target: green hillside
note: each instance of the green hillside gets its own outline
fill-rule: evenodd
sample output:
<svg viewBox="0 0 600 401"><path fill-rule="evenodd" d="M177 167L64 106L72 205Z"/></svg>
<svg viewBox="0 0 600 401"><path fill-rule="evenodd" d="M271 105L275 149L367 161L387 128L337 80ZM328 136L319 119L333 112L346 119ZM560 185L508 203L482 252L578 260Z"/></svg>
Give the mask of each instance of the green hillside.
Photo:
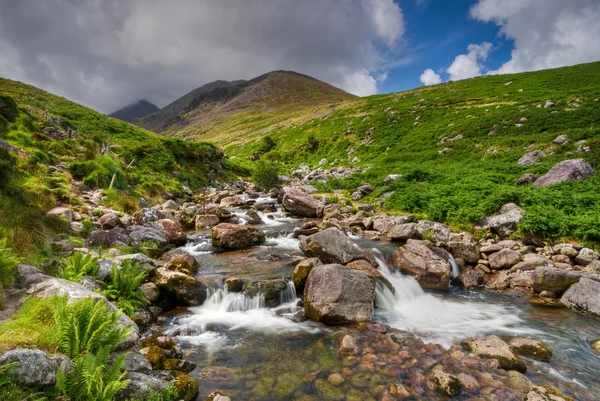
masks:
<svg viewBox="0 0 600 401"><path fill-rule="evenodd" d="M220 177L226 170L221 151L208 143L194 143L162 137L129 124L105 116L92 110L28 85L5 79L0 79L0 168L0 229L8 232L10 245L22 254L44 252L53 227L43 222L42 218L47 211L56 205L63 204L77 208L78 197L74 196L80 188L74 187L73 177L90 188L108 188L114 179L109 198L114 200L114 208L137 208L137 197L151 198L161 196L167 191L181 193L183 184L197 189L210 179ZM2 149L10 146L21 149L20 151ZM58 141L47 134L62 137Z"/></svg>
<svg viewBox="0 0 600 401"><path fill-rule="evenodd" d="M589 241L600 241L600 178L598 174L585 181L568 183L542 188L514 185L523 173L544 174L558 161L583 157L597 172L600 168L600 62L584 65L516 75L488 76L397 93L364 98L330 107L313 108L310 114L260 133L274 140L275 146L266 153L262 141L257 139L228 146L225 151L237 162L252 166L257 157L282 164L289 171L305 162L315 169L322 158L328 158L327 166L351 165L356 156L358 166L373 166L368 172L319 186L324 191L339 189L351 191L364 182L372 184L376 190L366 201L377 199L386 192L394 192L385 202L385 208L394 211L412 212L468 229L482 217L496 213L501 204L514 201L527 211L527 217L521 225L521 233L557 237L572 237ZM536 148L546 153L539 163L531 166L519 166L516 160ZM387 174L403 174L402 179L385 186L382 181ZM569 139L563 146L551 143L559 135L566 135ZM555 101L555 107L543 108L547 100Z"/></svg>

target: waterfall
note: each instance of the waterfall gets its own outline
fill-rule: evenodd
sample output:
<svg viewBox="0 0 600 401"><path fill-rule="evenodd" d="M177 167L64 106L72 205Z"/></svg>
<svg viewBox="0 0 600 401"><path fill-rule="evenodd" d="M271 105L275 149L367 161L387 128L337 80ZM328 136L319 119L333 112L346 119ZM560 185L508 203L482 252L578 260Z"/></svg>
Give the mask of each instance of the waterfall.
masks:
<svg viewBox="0 0 600 401"><path fill-rule="evenodd" d="M457 278L460 273L460 269L458 265L452 255L450 255L450 257L448 261L450 264L452 268L452 278Z"/></svg>
<svg viewBox="0 0 600 401"><path fill-rule="evenodd" d="M282 291L279 295L279 303L282 304L297 303L298 299L294 283L291 280L287 282L287 286L285 290Z"/></svg>
<svg viewBox="0 0 600 401"><path fill-rule="evenodd" d="M254 297L250 297L241 293L230 293L225 285L223 288L213 289L209 288L207 300L205 302L200 308L209 311L232 312L264 308L265 304L264 297L260 294Z"/></svg>

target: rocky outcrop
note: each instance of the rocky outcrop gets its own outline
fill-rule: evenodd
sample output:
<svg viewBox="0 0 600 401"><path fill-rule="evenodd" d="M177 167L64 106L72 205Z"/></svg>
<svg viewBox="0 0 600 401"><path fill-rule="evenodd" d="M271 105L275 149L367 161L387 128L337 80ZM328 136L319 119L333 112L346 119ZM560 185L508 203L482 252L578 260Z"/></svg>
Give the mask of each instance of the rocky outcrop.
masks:
<svg viewBox="0 0 600 401"><path fill-rule="evenodd" d="M522 166L528 166L536 163L540 158L544 156L543 152L539 150L535 150L535 151L530 152L521 157L516 163Z"/></svg>
<svg viewBox="0 0 600 401"><path fill-rule="evenodd" d="M176 249L166 253L161 256L160 261L164 263L164 266L167 270L179 272L192 276L196 274L200 266L196 259L190 254L182 249Z"/></svg>
<svg viewBox="0 0 600 401"><path fill-rule="evenodd" d="M301 189L296 187L283 187L283 194L282 203L285 210L296 216L303 217L317 217L319 209L322 207L322 204Z"/></svg>
<svg viewBox="0 0 600 401"><path fill-rule="evenodd" d="M254 228L248 226L224 223L212 228L212 242L213 246L229 250L243 249L262 244L265 242L265 237L264 233Z"/></svg>
<svg viewBox="0 0 600 401"><path fill-rule="evenodd" d="M547 173L536 180L533 185L537 187L543 187L568 181L579 180L584 180L594 175L594 169L583 159L574 159L572 160L568 160L558 163L551 168Z"/></svg>
<svg viewBox="0 0 600 401"><path fill-rule="evenodd" d="M164 247L168 244L167 233L163 227L157 223L148 223L143 226L138 225L134 225L127 228L127 231L132 242L133 243L141 244L146 242L150 242L154 243L160 247Z"/></svg>
<svg viewBox="0 0 600 401"><path fill-rule="evenodd" d="M509 345L500 338L493 335L483 337L477 337L468 339L463 342L462 345L473 354L483 358L494 359L498 362L501 368L507 370L515 370L525 374L527 369L525 364L511 349Z"/></svg>
<svg viewBox="0 0 600 401"><path fill-rule="evenodd" d="M524 211L515 204L505 204L500 210L500 214L482 219L478 224L478 228L489 230L497 234L502 238L508 237L516 231L518 227L518 224L524 216Z"/></svg>
<svg viewBox="0 0 600 401"><path fill-rule="evenodd" d="M548 291L560 294L567 290L571 285L579 282L584 273L559 269L554 267L546 266L536 267L532 277L533 289L537 292Z"/></svg>
<svg viewBox="0 0 600 401"><path fill-rule="evenodd" d="M170 306L197 306L202 304L206 298L206 287L202 282L187 274L177 271L172 271L162 267L155 270L153 281L159 289L161 295Z"/></svg>
<svg viewBox="0 0 600 401"><path fill-rule="evenodd" d="M373 315L373 305L375 293L375 285L365 272L350 269L338 264L328 264L314 267L310 273L307 280L304 295L305 310L306 316L313 320L326 324L341 324L357 322L370 321Z"/></svg>
<svg viewBox="0 0 600 401"><path fill-rule="evenodd" d="M563 295L560 300L561 303L568 308L584 313L588 313L600 318L600 282L595 281L587 278L581 278L578 283L571 286Z"/></svg>
<svg viewBox="0 0 600 401"><path fill-rule="evenodd" d="M365 259L363 251L344 234L341 230L332 227L307 237L301 238L300 244L300 248L306 256L319 258L324 263L331 263L346 264L354 260Z"/></svg>
<svg viewBox="0 0 600 401"><path fill-rule="evenodd" d="M411 275L416 279L423 288L444 289L449 287L451 272L451 267L449 263L426 246L418 243L410 243L397 249L394 253L394 264L402 273Z"/></svg>
<svg viewBox="0 0 600 401"><path fill-rule="evenodd" d="M15 363L15 366L9 370L9 374L15 382L26 385L43 387L44 386L56 384L56 374L59 369L69 371L72 363L69 359L63 356L50 357L43 351L36 349L17 349L8 351L0 356L0 365Z"/></svg>

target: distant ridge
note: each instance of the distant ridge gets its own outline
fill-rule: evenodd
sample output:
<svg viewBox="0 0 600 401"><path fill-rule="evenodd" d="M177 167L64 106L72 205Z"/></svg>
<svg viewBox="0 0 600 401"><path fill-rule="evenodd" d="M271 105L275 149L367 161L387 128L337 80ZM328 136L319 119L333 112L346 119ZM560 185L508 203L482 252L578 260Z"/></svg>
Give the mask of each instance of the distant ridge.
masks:
<svg viewBox="0 0 600 401"><path fill-rule="evenodd" d="M159 110L159 108L147 100L141 99L136 102L122 108L108 115L123 121L133 123L135 119L142 118Z"/></svg>

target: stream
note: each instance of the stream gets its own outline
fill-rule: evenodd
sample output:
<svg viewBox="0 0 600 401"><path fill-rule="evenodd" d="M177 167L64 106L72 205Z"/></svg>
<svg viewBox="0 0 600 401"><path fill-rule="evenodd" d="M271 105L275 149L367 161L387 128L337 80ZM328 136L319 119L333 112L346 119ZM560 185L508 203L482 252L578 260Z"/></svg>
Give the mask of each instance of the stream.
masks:
<svg viewBox="0 0 600 401"><path fill-rule="evenodd" d="M274 213L259 213L265 224L256 227L266 233L266 245L241 251L217 252L212 248L208 231L190 234L191 241L183 248L197 258L201 267L198 275L211 284L207 300L202 306L175 311L163 316L161 330L174 337L184 351L187 359L198 365L190 375L200 382L199 401L216 389L236 400L379 400L384 390L398 378L413 386L408 400L449 399L434 392L423 379L435 363L475 374L486 374L482 370L458 365L453 358L460 352L460 341L472 336L495 334L507 340L514 336L526 336L545 342L555 352L550 363L525 359L528 369L526 376L535 384L549 385L578 400L589 401L600 400L600 358L590 349L589 342L600 337L600 320L560 309L534 305L524 296L489 291L484 288L466 290L453 286L447 291L424 291L415 279L390 270L387 263L397 245L350 236L360 247L371 250L376 257L381 271L396 289L395 295L384 286L377 287L375 321L389 325L395 334L375 332L362 325L334 327L303 320L299 313L303 310L292 283L279 296L279 307L267 307L262 296L250 297L243 294L228 292L222 280L233 276L243 279L256 280L290 278L294 268L294 261L302 257L298 240L291 237L292 229L305 221L288 218L281 211ZM510 390L497 389L506 386L515 388L509 378L501 378L470 393L462 392L455 400L520 399ZM370 350L372 362L337 354L336 344L346 333L355 336L365 350ZM401 363L392 355L401 348L400 355L414 359L410 369L393 370L394 363ZM331 373L341 373L347 380L336 388L326 380ZM241 220L246 218L244 209L231 208Z"/></svg>

